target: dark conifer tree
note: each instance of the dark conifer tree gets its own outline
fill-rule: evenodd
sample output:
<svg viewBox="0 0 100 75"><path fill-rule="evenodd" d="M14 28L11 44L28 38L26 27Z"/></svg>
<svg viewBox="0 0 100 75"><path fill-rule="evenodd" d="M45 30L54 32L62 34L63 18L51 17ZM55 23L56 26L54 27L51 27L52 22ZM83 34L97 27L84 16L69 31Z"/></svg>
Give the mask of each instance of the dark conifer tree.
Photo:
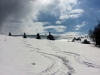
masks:
<svg viewBox="0 0 100 75"><path fill-rule="evenodd" d="M23 38L27 38L26 34L24 32Z"/></svg>
<svg viewBox="0 0 100 75"><path fill-rule="evenodd" d="M93 32L92 30L89 30L89 35L92 40L96 43L95 46L99 45L100 47L100 21L98 19L98 25L94 27L94 28Z"/></svg>
<svg viewBox="0 0 100 75"><path fill-rule="evenodd" d="M36 39L41 39L39 33L37 33L37 35Z"/></svg>
<svg viewBox="0 0 100 75"><path fill-rule="evenodd" d="M95 29L94 27L94 32L93 32L96 44L96 46L99 45L100 47L100 22L97 27L96 25Z"/></svg>
<svg viewBox="0 0 100 75"><path fill-rule="evenodd" d="M9 32L9 36L12 36L11 33L12 32Z"/></svg>
<svg viewBox="0 0 100 75"><path fill-rule="evenodd" d="M50 31L49 34L47 37L48 40L55 40L53 35L51 35Z"/></svg>

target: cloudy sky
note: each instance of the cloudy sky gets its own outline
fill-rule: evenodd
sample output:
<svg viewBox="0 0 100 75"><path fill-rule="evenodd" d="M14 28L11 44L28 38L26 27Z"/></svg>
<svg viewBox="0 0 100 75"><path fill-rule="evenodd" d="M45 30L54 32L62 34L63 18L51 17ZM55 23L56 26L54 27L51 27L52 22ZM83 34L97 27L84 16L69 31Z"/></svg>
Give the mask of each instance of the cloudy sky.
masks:
<svg viewBox="0 0 100 75"><path fill-rule="evenodd" d="M68 35L76 34L74 35L81 34L87 34L89 29L92 28L92 30L94 26L98 24L97 19L97 17L100 21L100 0L9 0L0 0L0 33L3 34L8 34L10 31L13 34L23 34L25 31L28 34L36 34L38 33L45 34L49 32L53 33L54 34L70 34Z"/></svg>

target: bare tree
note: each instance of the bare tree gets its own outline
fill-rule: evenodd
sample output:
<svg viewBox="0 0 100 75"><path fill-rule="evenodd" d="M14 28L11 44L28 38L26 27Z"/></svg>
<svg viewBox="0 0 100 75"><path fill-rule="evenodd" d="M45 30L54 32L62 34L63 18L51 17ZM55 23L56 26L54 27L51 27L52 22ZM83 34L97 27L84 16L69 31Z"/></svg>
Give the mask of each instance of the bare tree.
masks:
<svg viewBox="0 0 100 75"><path fill-rule="evenodd" d="M98 24L98 25L94 27L94 30L89 29L91 30L89 30L89 35L92 40L96 43L95 46L99 45L100 47L100 22L97 18Z"/></svg>

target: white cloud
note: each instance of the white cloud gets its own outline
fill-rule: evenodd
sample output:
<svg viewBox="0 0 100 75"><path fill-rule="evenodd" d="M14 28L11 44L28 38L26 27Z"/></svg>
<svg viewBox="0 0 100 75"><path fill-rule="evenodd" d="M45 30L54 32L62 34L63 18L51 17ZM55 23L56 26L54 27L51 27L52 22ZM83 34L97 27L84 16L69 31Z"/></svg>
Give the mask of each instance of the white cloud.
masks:
<svg viewBox="0 0 100 75"><path fill-rule="evenodd" d="M80 32L69 32L65 34L68 35L76 35L76 36L80 35Z"/></svg>
<svg viewBox="0 0 100 75"><path fill-rule="evenodd" d="M76 0L68 0L68 2L66 1L65 3L65 0L62 0L62 3L60 5L61 10L60 8L60 14L59 19L63 20L66 19L73 18L77 18L81 16L84 11L83 9L78 9L76 8L75 10L74 5L75 7L78 3L78 1Z"/></svg>
<svg viewBox="0 0 100 75"><path fill-rule="evenodd" d="M59 21L54 22L57 24L61 24L62 22L58 20Z"/></svg>
<svg viewBox="0 0 100 75"><path fill-rule="evenodd" d="M100 10L97 11L100 12Z"/></svg>
<svg viewBox="0 0 100 75"><path fill-rule="evenodd" d="M77 37L81 35L81 33L79 32L67 32L63 34L60 35L62 36L66 36L69 37L67 36L72 37Z"/></svg>
<svg viewBox="0 0 100 75"><path fill-rule="evenodd" d="M60 16L61 21L62 20L72 18L77 18L81 16L84 11L81 9L75 9L73 10L72 10L65 14Z"/></svg>
<svg viewBox="0 0 100 75"><path fill-rule="evenodd" d="M47 32L45 29L44 25L49 24L51 23L47 22L34 22L31 20L27 21L29 22L23 22L22 29L23 27L23 32L25 32L29 34L44 33L48 33Z"/></svg>
<svg viewBox="0 0 100 75"><path fill-rule="evenodd" d="M94 13L100 13L100 10L99 10Z"/></svg>
<svg viewBox="0 0 100 75"><path fill-rule="evenodd" d="M82 14L72 14L68 15L64 15L60 16L61 21L62 20L72 18L77 18Z"/></svg>
<svg viewBox="0 0 100 75"><path fill-rule="evenodd" d="M14 23L7 21L8 22L4 23L3 30L6 30L1 32L7 34L9 33L7 32L11 32L13 34L17 34L15 35L19 34L23 34L25 32L27 34L34 34L39 33L43 34L44 33L48 33L47 29L48 31L48 29L52 29L56 31L57 32L64 32L65 31L67 27L66 27L62 25L50 25L50 23L48 22L35 22L33 21L29 18L21 20L19 23ZM50 26L45 26L45 25L49 25ZM10 26L9 27L9 25L10 25Z"/></svg>
<svg viewBox="0 0 100 75"><path fill-rule="evenodd" d="M67 27L66 27L62 25L59 26L51 25L49 26L43 27L46 29L53 29L57 31L55 32L64 32Z"/></svg>
<svg viewBox="0 0 100 75"><path fill-rule="evenodd" d="M8 34L8 32L11 32L13 34L23 34L24 32L28 34L33 34L40 33L44 33L48 32L46 30L45 32L44 25L51 24L48 22L36 22L32 21L29 17L28 19L24 19L22 20L18 23L14 23L7 21L9 22L4 23L3 27L2 30L3 28L2 33ZM10 25L10 26L9 27L9 25Z"/></svg>
<svg viewBox="0 0 100 75"><path fill-rule="evenodd" d="M32 14L35 19L38 17L38 14L42 13L39 11L46 12L55 16L59 16L59 19L64 20L62 19L76 18L81 16L84 11L85 10L81 9L73 8L78 4L78 0L35 0L35 3L34 1L30 3L32 4L31 5L33 12Z"/></svg>
<svg viewBox="0 0 100 75"><path fill-rule="evenodd" d="M70 14L76 14L74 13L79 14L85 12L81 9L75 9L71 11L70 10Z"/></svg>
<svg viewBox="0 0 100 75"><path fill-rule="evenodd" d="M74 30L81 30L79 29L83 27L86 26L87 23L86 22L82 22L82 24L76 25Z"/></svg>

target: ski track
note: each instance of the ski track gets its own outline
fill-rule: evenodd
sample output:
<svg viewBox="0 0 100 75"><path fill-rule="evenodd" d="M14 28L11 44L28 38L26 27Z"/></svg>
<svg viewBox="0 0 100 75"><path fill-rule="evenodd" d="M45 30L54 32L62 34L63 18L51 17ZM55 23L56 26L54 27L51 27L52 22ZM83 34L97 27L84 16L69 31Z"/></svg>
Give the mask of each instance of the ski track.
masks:
<svg viewBox="0 0 100 75"><path fill-rule="evenodd" d="M77 62L78 61L80 63L89 67L97 68L100 69L100 66L96 65L92 63L90 63L91 61L83 56L80 55L75 53L62 51L58 48L60 47L54 46L54 42L53 44L50 40L48 43L49 43L48 47L49 46L53 48L53 50L57 51L66 55L67 53L67 55L72 57L73 56ZM83 61L83 59L84 59L84 60Z"/></svg>
<svg viewBox="0 0 100 75"><path fill-rule="evenodd" d="M49 66L43 71L35 75L63 75L70 74L70 70L68 73L66 70L70 69L71 71L71 69L72 68L66 64L63 64L63 63L67 63L66 62L66 60L59 56L49 54L42 52L40 52L40 49L32 47L32 45L26 43L28 42L24 41L25 46L29 48L30 48L34 49L32 50L35 51L45 57L50 59L53 63ZM60 60L64 61L63 62L62 64L62 62L60 64L59 61ZM65 65L66 67L66 65L68 66L67 67L69 68L67 69L66 69ZM57 60L53 59L56 58L59 60ZM59 58L59 59L58 59L58 58Z"/></svg>
<svg viewBox="0 0 100 75"><path fill-rule="evenodd" d="M54 62L55 61L56 64L52 66L52 68L49 68L49 70L46 70L46 72L49 72L50 69L52 72L54 67L55 68L56 67L56 72L53 73L48 75L59 75L62 74L62 75L65 75L69 73L71 74L74 73L75 70L73 69L74 68L70 66L68 60L66 60L66 58L60 56L54 55L53 54L48 54L43 52L37 51L37 52L48 56L53 59ZM58 66L60 67L57 69ZM57 58L56 60L54 58ZM63 62L60 62L60 60ZM67 72L67 70L70 70ZM42 74L42 75L45 75L45 74ZM60 64L58 64L60 62ZM65 68L63 68L64 66ZM54 66L57 65L57 66ZM53 58L52 57L53 57ZM59 59L58 58L59 58ZM57 59L58 59L58 60ZM62 71L61 70L62 70ZM41 74L40 74L41 75ZM46 75L47 75L47 74Z"/></svg>
<svg viewBox="0 0 100 75"><path fill-rule="evenodd" d="M55 46L53 42L48 40L48 42L47 46L51 47L54 52L55 50L58 54L58 52L64 54L64 57L59 55L49 54L44 52L43 53L41 49L37 48L35 48L25 40L22 42L26 45L25 46L31 49L30 51L33 52L31 51L35 51L40 54L44 57L49 58L47 59L51 60L52 64L48 66L45 70L35 75L73 75L75 72L74 68L72 67L70 63L70 59L66 58L67 57L71 57L75 59L75 61L76 61L81 64L86 66L89 67L100 69L100 66L96 65L92 63L90 63L91 61L90 60L85 58L82 56L81 56L78 54L70 52L61 51L59 48L60 47Z"/></svg>

